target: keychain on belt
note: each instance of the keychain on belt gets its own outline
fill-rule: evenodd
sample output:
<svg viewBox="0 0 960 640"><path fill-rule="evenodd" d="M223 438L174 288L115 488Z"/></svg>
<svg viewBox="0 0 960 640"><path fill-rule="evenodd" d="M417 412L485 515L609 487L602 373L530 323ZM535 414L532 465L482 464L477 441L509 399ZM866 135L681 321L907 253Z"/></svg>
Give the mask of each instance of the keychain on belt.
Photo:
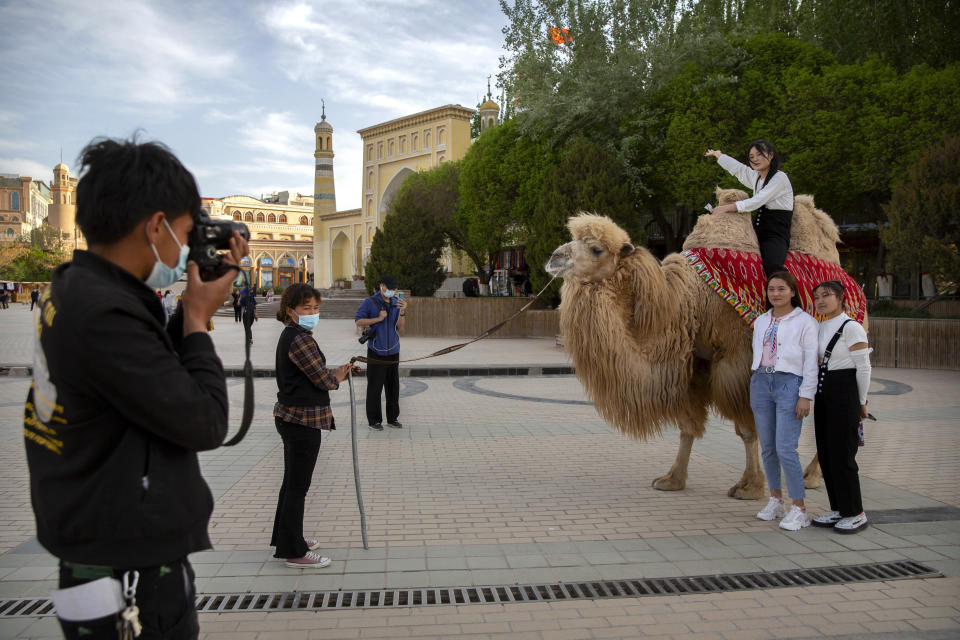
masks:
<svg viewBox="0 0 960 640"><path fill-rule="evenodd" d="M126 602L126 607L121 613L121 619L120 640L131 640L140 636L142 632L142 625L139 619L139 609L136 605L136 599L135 595L139 580L139 571L128 571L124 573L122 581L123 589L123 596Z"/></svg>

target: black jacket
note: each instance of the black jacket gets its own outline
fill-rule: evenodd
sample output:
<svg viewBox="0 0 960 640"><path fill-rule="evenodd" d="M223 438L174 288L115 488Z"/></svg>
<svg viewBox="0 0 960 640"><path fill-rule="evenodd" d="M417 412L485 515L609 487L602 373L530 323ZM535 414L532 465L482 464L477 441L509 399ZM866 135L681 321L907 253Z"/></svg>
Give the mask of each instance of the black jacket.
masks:
<svg viewBox="0 0 960 640"><path fill-rule="evenodd" d="M201 475L196 452L216 448L224 439L227 427L228 402L222 365L206 332L182 338L182 315L175 315L166 331L163 310L154 292L132 274L91 253L76 250L72 261L57 268L40 302L39 338L34 357L34 379L25 408L24 428L32 501L40 543L55 556L68 561L124 568L153 566L181 558L192 552L210 548L207 526L214 498Z"/></svg>

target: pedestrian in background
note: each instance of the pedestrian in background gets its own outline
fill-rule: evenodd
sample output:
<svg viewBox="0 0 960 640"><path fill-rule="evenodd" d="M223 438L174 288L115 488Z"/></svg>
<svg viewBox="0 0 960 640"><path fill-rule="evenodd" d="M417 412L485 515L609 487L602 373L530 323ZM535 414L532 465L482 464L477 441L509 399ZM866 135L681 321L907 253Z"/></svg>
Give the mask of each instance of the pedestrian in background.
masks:
<svg viewBox="0 0 960 640"><path fill-rule="evenodd" d="M32 311L38 302L40 297L40 293L38 288L34 287L30 294L31 303L30 310Z"/></svg>
<svg viewBox="0 0 960 640"><path fill-rule="evenodd" d="M174 294L171 290L166 290L166 291L163 297L163 305L166 319L168 320L175 314L178 304L178 296Z"/></svg>
<svg viewBox="0 0 960 640"><path fill-rule="evenodd" d="M242 308L240 304L240 293L238 289L234 288L231 295L232 299L232 306L234 313L235 323L239 323L241 319Z"/></svg>
<svg viewBox="0 0 960 640"><path fill-rule="evenodd" d="M793 531L809 526L810 520L805 511L805 489L802 468L797 450L803 420L809 413L817 382L817 322L801 308L796 280L785 270L770 276L767 289L767 312L755 319L753 335L753 372L750 385L750 400L761 448L762 460L771 496L767 505L756 515L759 519L769 521L780 517L780 528ZM781 466L793 504L786 515L781 487Z"/></svg>
<svg viewBox="0 0 960 640"><path fill-rule="evenodd" d="M245 334L246 343L252 345L252 323L258 319L257 304L255 293L253 289L249 287L245 287L241 292L242 322Z"/></svg>
<svg viewBox="0 0 960 640"><path fill-rule="evenodd" d="M837 280L818 284L813 293L817 312L824 318L819 326L818 349L820 368L814 410L817 451L831 511L813 519L813 525L820 527L831 527L838 533L852 534L866 528L868 524L863 508L856 455L858 451L860 422L868 417L867 398L871 374L867 336L864 327L843 312L844 288Z"/></svg>
<svg viewBox="0 0 960 640"><path fill-rule="evenodd" d="M275 363L278 391L273 413L277 430L283 442L284 470L270 545L276 548L274 557L284 559L288 568L323 568L332 563L330 559L312 551L319 547L319 540L304 538L303 524L305 501L318 455L322 431L335 429L335 420L330 405L329 391L338 389L339 385L347 376L350 365L345 364L331 370L327 368L325 358L312 334L319 318L320 292L307 284L297 283L284 290L276 318L285 325L277 344Z"/></svg>

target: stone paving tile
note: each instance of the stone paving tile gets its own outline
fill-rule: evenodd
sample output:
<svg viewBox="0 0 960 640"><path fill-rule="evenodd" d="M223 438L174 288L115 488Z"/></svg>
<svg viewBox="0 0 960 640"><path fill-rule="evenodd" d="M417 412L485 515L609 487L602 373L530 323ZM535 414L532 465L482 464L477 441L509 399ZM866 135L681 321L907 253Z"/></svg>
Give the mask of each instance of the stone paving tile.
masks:
<svg viewBox="0 0 960 640"><path fill-rule="evenodd" d="M203 453L200 462L218 500L210 529L217 550L192 555L199 591L230 592L269 588L311 590L408 586L532 583L722 573L907 558L926 562L951 576L960 575L960 521L874 525L861 535L844 537L816 529L787 534L755 518L757 504L726 499L725 490L739 478L744 453L731 424L711 418L705 437L694 445L687 490L675 494L653 491L648 483L672 464L678 441L676 431L646 443L628 441L611 430L589 405L559 405L522 399L583 399L583 391L573 376L471 378L472 389L500 394L499 398L470 391L450 378L403 379L402 418L409 427L400 432L358 432L370 549L362 550L350 452L349 407L345 390L333 393L334 410L339 428L324 439L307 506L307 535L322 539L320 551L336 560L330 568L313 572L286 569L267 546L282 468L279 443L269 415L275 391L271 380L257 380L255 421L247 438L239 447ZM874 377L910 384L914 390L902 396L871 396L871 409L882 421L868 426L867 445L859 454L867 510L960 504L960 463L957 459L959 407L949 400L960 379L956 372L875 369ZM46 595L57 561L36 546L19 423L28 380L0 378L0 421L12 428L0 430L0 595ZM563 360L547 343L502 340L489 349L484 358ZM931 628L957 616L940 611L923 618L916 607L897 607L907 617L844 622L876 633L913 619L931 620ZM806 424L799 448L804 461L814 453L812 428ZM273 345L259 338L254 359L270 364ZM811 512L826 507L823 488L807 491ZM727 635L729 629L692 626L676 619L690 633ZM238 379L229 384L231 407L238 413L242 400ZM222 349L230 343L232 327L220 327L213 333ZM324 347L328 357L347 357L349 348ZM634 630L646 624L639 617L621 627ZM940 596L928 592L914 601L922 604ZM602 605L577 603L591 615ZM0 340L8 339L12 328L0 325ZM262 633L287 633L282 623ZM357 398L363 398L364 380L357 379Z"/></svg>

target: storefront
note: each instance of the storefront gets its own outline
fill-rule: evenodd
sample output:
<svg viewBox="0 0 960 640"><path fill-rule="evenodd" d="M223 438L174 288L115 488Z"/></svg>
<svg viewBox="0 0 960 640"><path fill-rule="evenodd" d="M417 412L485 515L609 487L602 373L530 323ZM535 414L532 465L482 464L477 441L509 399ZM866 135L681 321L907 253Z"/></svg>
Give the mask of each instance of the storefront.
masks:
<svg viewBox="0 0 960 640"><path fill-rule="evenodd" d="M283 257L278 262L278 285L285 289L295 282L297 282L297 275L296 264L292 257Z"/></svg>
<svg viewBox="0 0 960 640"><path fill-rule="evenodd" d="M268 257L261 257L259 261L259 273L260 277L259 288L269 289L274 286L273 277L273 260Z"/></svg>

